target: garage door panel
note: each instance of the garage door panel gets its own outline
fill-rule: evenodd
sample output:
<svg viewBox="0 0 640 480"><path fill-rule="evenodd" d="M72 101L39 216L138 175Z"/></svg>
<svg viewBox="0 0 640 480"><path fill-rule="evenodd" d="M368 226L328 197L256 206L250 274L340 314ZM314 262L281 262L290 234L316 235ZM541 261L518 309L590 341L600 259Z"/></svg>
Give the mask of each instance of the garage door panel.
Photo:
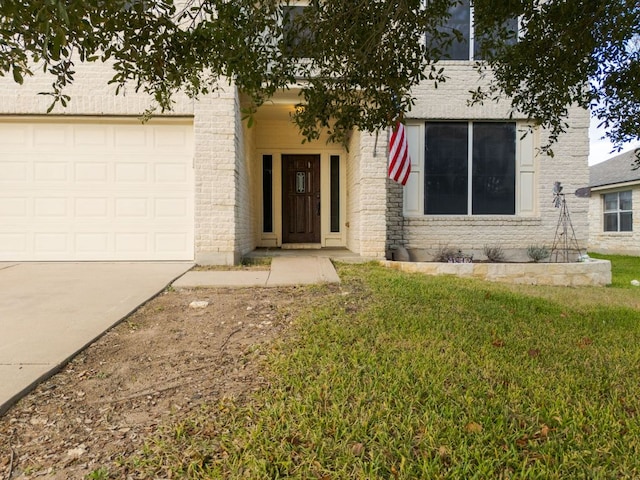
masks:
<svg viewBox="0 0 640 480"><path fill-rule="evenodd" d="M188 244L190 240L188 236L184 233L164 232L159 232L154 235L155 248L156 250L165 254L169 254L182 251L189 246Z"/></svg>
<svg viewBox="0 0 640 480"><path fill-rule="evenodd" d="M17 146L24 147L28 146L31 133L30 127L26 125L12 124L0 129L0 143L6 147L13 146Z"/></svg>
<svg viewBox="0 0 640 480"><path fill-rule="evenodd" d="M115 178L117 182L146 182L148 179L148 166L143 163L130 163L118 162L115 166Z"/></svg>
<svg viewBox="0 0 640 480"><path fill-rule="evenodd" d="M139 218L144 218L150 215L149 202L147 198L118 198L115 202L115 216L121 219L132 218L141 219Z"/></svg>
<svg viewBox="0 0 640 480"><path fill-rule="evenodd" d="M74 170L75 174L74 179L78 182L106 182L109 180L108 171L108 166L106 162L100 162L96 163L86 161L88 162L79 162L74 165Z"/></svg>
<svg viewBox="0 0 640 480"><path fill-rule="evenodd" d="M64 255L70 251L70 235L65 232L36 232L34 235L34 249L41 254L47 254L47 253Z"/></svg>
<svg viewBox="0 0 640 480"><path fill-rule="evenodd" d="M79 259L85 256L92 258L101 255L105 255L112 250L110 247L109 234L102 232L98 233L79 233L75 235L75 249Z"/></svg>
<svg viewBox="0 0 640 480"><path fill-rule="evenodd" d="M8 221L15 218L26 217L28 214L29 199L22 197L7 197L5 198L0 198L0 221Z"/></svg>
<svg viewBox="0 0 640 480"><path fill-rule="evenodd" d="M37 161L34 166L34 180L37 182L50 182L54 183L67 182L70 180L69 172L70 170L68 162L42 161Z"/></svg>
<svg viewBox="0 0 640 480"><path fill-rule="evenodd" d="M57 221L61 218L70 216L69 207L69 199L64 197L43 197L39 198L36 198L34 202L34 211L33 220L38 221L46 221L53 218Z"/></svg>
<svg viewBox="0 0 640 480"><path fill-rule="evenodd" d="M176 147L179 151L190 142L188 132L176 130L171 128L170 125L159 125L153 132L153 142L156 147L164 150L168 147Z"/></svg>
<svg viewBox="0 0 640 480"><path fill-rule="evenodd" d="M126 152L134 151L147 152L152 143L149 139L148 131L144 131L139 129L135 130L123 126L114 128L114 135L113 139L115 148L119 151Z"/></svg>
<svg viewBox="0 0 640 480"><path fill-rule="evenodd" d="M8 257L17 257L26 255L28 251L28 236L26 233L4 232L0 232L0 252L7 252Z"/></svg>
<svg viewBox="0 0 640 480"><path fill-rule="evenodd" d="M173 232L168 230L152 232L146 231L137 231L132 227L130 231L114 232L68 232L40 230L36 232L18 233L0 233L0 249L5 252L10 251L14 260L25 260L24 255L29 255L28 261L45 261L70 260L69 256L73 256L72 260L168 260L183 259L184 252L191 250L192 238L188 233ZM23 258L16 258L18 253L23 254Z"/></svg>
<svg viewBox="0 0 640 480"><path fill-rule="evenodd" d="M109 215L109 199L104 197L100 198L84 198L80 197L75 199L75 205L74 212L76 217L83 218L88 218L98 220L106 220Z"/></svg>
<svg viewBox="0 0 640 480"><path fill-rule="evenodd" d="M69 135L69 126L65 125L53 125L43 124L35 126L33 133L33 144L37 149L43 147L47 148L65 146L69 146L70 142Z"/></svg>
<svg viewBox="0 0 640 480"><path fill-rule="evenodd" d="M123 232L115 234L115 249L119 252L126 252L130 253L134 252L142 254L149 249L149 234L146 232Z"/></svg>
<svg viewBox="0 0 640 480"><path fill-rule="evenodd" d="M187 179L188 173L188 168L185 164L171 163L160 163L154 166L154 178L156 182L166 183L183 182Z"/></svg>
<svg viewBox="0 0 640 480"><path fill-rule="evenodd" d="M0 184L14 182L25 182L28 178L28 162L12 161L8 159L0 160Z"/></svg>
<svg viewBox="0 0 640 480"><path fill-rule="evenodd" d="M73 128L73 144L78 150L76 151L83 151L86 149L94 149L98 147L105 149L109 147L110 139L113 136L112 129L101 125L78 125Z"/></svg>
<svg viewBox="0 0 640 480"><path fill-rule="evenodd" d="M187 213L187 203L185 199L177 198L157 198L154 203L155 213L156 216L161 218L174 217L184 217Z"/></svg>
<svg viewBox="0 0 640 480"><path fill-rule="evenodd" d="M19 162L11 154L0 159L0 260L193 260L194 183L193 178L193 129L189 123L157 126L134 124L21 124L17 126L0 121L0 139L12 132L21 138L6 150L21 150Z"/></svg>

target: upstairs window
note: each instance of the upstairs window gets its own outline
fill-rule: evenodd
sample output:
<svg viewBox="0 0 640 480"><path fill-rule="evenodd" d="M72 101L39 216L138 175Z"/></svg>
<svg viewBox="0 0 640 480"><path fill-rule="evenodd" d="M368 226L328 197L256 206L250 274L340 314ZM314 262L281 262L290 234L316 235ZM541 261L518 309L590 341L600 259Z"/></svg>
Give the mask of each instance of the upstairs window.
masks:
<svg viewBox="0 0 640 480"><path fill-rule="evenodd" d="M445 25L441 27L440 31L447 32L453 36L452 42L446 47L442 53L442 60L482 60L481 54L483 45L482 37L476 36L474 30L474 13L469 0L460 0L453 5L449 9L450 16ZM505 26L509 31L514 32L513 38L509 38L507 44L512 44L516 42L518 27L518 22L515 18L508 21Z"/></svg>
<svg viewBox="0 0 640 480"><path fill-rule="evenodd" d="M450 15L446 25L442 29L448 32L458 34L460 39L454 38L452 42L444 53L444 59L459 60L470 60L470 48L472 37L472 29L471 12L469 0L463 0L462 3L455 4L449 9Z"/></svg>
<svg viewBox="0 0 640 480"><path fill-rule="evenodd" d="M134 11L147 11L151 8L150 2L143 0L125 0L123 6L123 11L127 12Z"/></svg>
<svg viewBox="0 0 640 480"><path fill-rule="evenodd" d="M291 57L302 58L308 58L312 57L313 37L313 32L308 24L308 20L304 15L307 7L303 5L283 6L283 20L284 34L282 51L287 55Z"/></svg>
<svg viewBox="0 0 640 480"><path fill-rule="evenodd" d="M605 194L603 195L604 211L604 232L632 232L632 191L625 191Z"/></svg>

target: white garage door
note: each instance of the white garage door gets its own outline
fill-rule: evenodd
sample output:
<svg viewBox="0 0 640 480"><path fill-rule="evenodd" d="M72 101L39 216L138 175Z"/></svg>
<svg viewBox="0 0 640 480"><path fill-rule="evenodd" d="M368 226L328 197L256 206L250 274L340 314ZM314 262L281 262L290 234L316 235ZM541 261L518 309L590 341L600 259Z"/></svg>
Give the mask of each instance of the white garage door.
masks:
<svg viewBox="0 0 640 480"><path fill-rule="evenodd" d="M194 237L193 127L191 121L153 122L143 125L134 120L76 119L66 121L0 120L0 261L103 260L190 260L194 258Z"/></svg>

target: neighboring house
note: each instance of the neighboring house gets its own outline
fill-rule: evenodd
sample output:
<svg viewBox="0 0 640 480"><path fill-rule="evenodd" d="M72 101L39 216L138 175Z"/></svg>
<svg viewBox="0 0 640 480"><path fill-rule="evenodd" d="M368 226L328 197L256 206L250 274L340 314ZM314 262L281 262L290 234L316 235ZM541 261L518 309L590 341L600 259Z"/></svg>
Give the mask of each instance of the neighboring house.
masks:
<svg viewBox="0 0 640 480"><path fill-rule="evenodd" d="M632 150L590 167L590 188L591 192L589 207L589 251L597 253L612 254L640 255L640 169L634 169L635 151Z"/></svg>
<svg viewBox="0 0 640 480"><path fill-rule="evenodd" d="M508 101L468 107L469 93L480 83L473 65L472 23L468 13L463 18L469 45L451 52L451 59L444 62L449 80L436 89L427 82L414 90L418 103L405 115L412 163L412 175L404 188L386 179L386 137L354 130L347 148L320 140L305 143L288 116L299 100L295 88L277 95L258 111L252 128L241 121L242 94L232 87L199 99L177 98L174 111L158 116L143 126L137 118L150 105L150 98L131 92L116 97L107 82L111 75L105 64L78 65L69 106L45 115L50 99L37 93L48 90L51 80L38 75L19 86L7 78L0 78L0 261L111 260L192 260L204 264L233 264L257 247L277 248L302 244L347 248L363 257L384 258L394 247L405 246L414 260L430 260L441 247L457 248L480 259L484 246L501 246L510 259L526 259L525 250L531 244L552 244L560 212L553 205L553 183L560 180L568 193L588 183L588 112L577 108L570 110L569 129L554 147L555 158L537 156L538 148L546 143L548 134L537 129L529 135L527 119L512 113ZM571 196L568 202L578 243L586 245L588 200Z"/></svg>

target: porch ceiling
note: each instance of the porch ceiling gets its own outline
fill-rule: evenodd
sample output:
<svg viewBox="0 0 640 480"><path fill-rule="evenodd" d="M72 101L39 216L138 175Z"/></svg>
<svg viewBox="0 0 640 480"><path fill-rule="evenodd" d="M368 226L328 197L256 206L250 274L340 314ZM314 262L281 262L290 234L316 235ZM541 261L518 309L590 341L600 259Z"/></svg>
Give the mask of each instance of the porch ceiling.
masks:
<svg viewBox="0 0 640 480"><path fill-rule="evenodd" d="M286 121L290 120L290 116L295 110L294 105L277 104L273 105L265 104L259 108L255 115L255 119L258 121Z"/></svg>
<svg viewBox="0 0 640 480"><path fill-rule="evenodd" d="M258 110L255 115L255 120L276 121L285 121L290 120L290 115L295 112L295 106L300 103L299 91L297 88L276 93L273 97L266 101ZM247 98L242 98L242 104L248 104Z"/></svg>

